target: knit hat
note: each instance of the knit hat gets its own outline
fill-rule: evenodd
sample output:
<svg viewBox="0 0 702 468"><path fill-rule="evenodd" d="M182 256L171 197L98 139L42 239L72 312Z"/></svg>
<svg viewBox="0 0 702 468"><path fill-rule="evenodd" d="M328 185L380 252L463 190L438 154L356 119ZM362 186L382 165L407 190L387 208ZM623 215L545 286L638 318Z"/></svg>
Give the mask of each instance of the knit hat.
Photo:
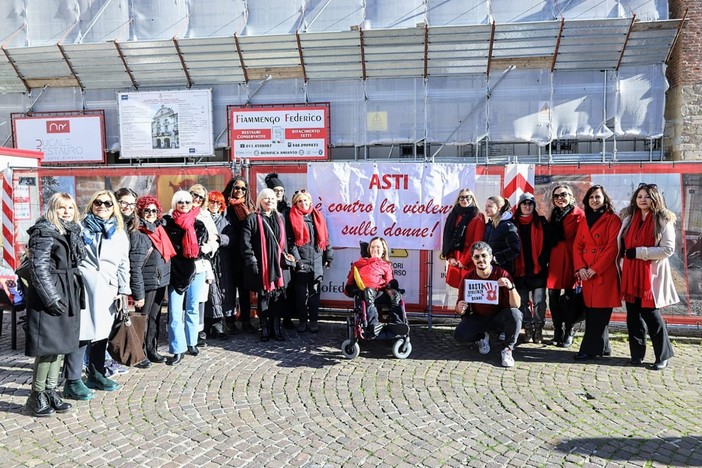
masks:
<svg viewBox="0 0 702 468"><path fill-rule="evenodd" d="M267 187L271 189L273 189L276 187L283 187L284 189L284 185L282 182L278 177L278 173L269 173L265 178L265 182Z"/></svg>
<svg viewBox="0 0 702 468"><path fill-rule="evenodd" d="M524 202L529 202L533 204L534 205L536 205L535 198L533 194L529 193L525 193L520 196L517 206Z"/></svg>

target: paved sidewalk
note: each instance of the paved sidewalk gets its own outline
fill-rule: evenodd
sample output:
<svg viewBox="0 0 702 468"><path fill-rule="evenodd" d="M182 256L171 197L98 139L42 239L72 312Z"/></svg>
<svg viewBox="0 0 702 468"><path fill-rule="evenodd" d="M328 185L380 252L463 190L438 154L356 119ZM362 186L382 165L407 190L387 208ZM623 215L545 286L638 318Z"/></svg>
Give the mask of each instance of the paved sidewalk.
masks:
<svg viewBox="0 0 702 468"><path fill-rule="evenodd" d="M676 355L669 368L661 372L627 366L628 348L623 340L613 342L613 357L586 364L573 362L573 351L532 344L520 346L515 352L516 368L501 368L498 343L494 339L492 353L483 357L474 349L454 343L451 327L412 327L413 354L405 361L392 358L390 342L361 342L361 355L353 361L343 360L339 347L346 334L342 323L323 323L319 335L289 331L286 342L260 343L255 335L239 336L204 348L198 357L187 356L180 366L155 365L150 370L131 369L129 373L115 378L124 386L116 392L100 392L91 402L76 402L74 412L38 420L22 414L31 378L31 360L19 352L10 352L9 323L6 315L0 347L0 466L267 466L408 466L702 466L702 427L701 356L699 342L674 343ZM25 343L20 331L20 348Z"/></svg>

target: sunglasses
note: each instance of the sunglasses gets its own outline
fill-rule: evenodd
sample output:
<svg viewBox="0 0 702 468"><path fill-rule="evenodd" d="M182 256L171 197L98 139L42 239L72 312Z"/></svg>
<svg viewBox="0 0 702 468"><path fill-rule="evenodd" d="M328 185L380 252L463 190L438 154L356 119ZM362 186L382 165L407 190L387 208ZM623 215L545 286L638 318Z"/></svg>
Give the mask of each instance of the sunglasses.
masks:
<svg viewBox="0 0 702 468"><path fill-rule="evenodd" d="M218 201L214 200L209 200L209 202L208 203L212 205L214 204L218 205L222 204Z"/></svg>
<svg viewBox="0 0 702 468"><path fill-rule="evenodd" d="M640 188L643 187L650 189L657 189L657 185L655 184L640 183L638 187Z"/></svg>
<svg viewBox="0 0 702 468"><path fill-rule="evenodd" d="M124 208L134 208L136 207L136 203L131 203L124 201L118 201L119 205Z"/></svg>
<svg viewBox="0 0 702 468"><path fill-rule="evenodd" d="M179 200L181 201L177 201L176 204L183 205L188 205L192 204L192 201L186 200Z"/></svg>
<svg viewBox="0 0 702 468"><path fill-rule="evenodd" d="M469 195L461 195L463 196L459 196L458 199L460 201L469 201L473 199L473 197Z"/></svg>
<svg viewBox="0 0 702 468"><path fill-rule="evenodd" d="M473 259L478 260L482 258L486 258L485 259L489 258L489 254L485 253L483 254L477 254L472 256Z"/></svg>
<svg viewBox="0 0 702 468"><path fill-rule="evenodd" d="M247 191L247 187L234 186L233 189L233 191L238 191L245 192Z"/></svg>
<svg viewBox="0 0 702 468"><path fill-rule="evenodd" d="M205 198L205 197L195 193L190 192L191 197L192 195L193 200L204 200Z"/></svg>
<svg viewBox="0 0 702 468"><path fill-rule="evenodd" d="M150 214L156 214L158 213L158 209L154 209L146 208L144 210L143 208L143 213L147 215Z"/></svg>
<svg viewBox="0 0 702 468"><path fill-rule="evenodd" d="M307 193L306 189L301 189L299 190L294 192L294 194L303 193Z"/></svg>
<svg viewBox="0 0 702 468"><path fill-rule="evenodd" d="M104 205L107 209L113 207L113 202L109 200L101 200L97 199L93 201L93 206L98 207L100 207Z"/></svg>
<svg viewBox="0 0 702 468"><path fill-rule="evenodd" d="M569 195L569 193L567 192L562 192L555 194L554 192L553 197L555 199L566 199Z"/></svg>

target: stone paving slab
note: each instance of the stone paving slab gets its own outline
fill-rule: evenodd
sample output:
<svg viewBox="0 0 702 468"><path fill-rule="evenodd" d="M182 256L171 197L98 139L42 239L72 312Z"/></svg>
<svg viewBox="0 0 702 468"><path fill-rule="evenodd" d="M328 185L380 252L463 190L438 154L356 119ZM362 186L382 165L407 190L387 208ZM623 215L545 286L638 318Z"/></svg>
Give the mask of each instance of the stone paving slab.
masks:
<svg viewBox="0 0 702 468"><path fill-rule="evenodd" d="M407 360L394 359L390 342L361 342L361 355L353 360L344 360L339 349L346 332L343 323L324 322L318 335L288 331L288 341L260 343L255 335L239 335L225 342L213 342L196 357L187 356L180 366L155 365L147 370L132 368L128 374L115 377L123 386L116 392L100 392L90 402L75 402L74 412L38 420L23 414L31 377L31 359L9 348L9 322L6 317L0 341L0 466L118 466L123 467L230 466L273 467L400 466L491 466L702 466L701 377L702 358L698 341L674 342L676 356L662 373L628 365L628 347L622 338L613 342L613 356L586 365L572 360L578 343L570 350L532 344L522 345L515 350L516 368L503 369L499 361L499 343L494 339L492 353L482 357L475 348L455 344L450 327L412 327L413 352ZM20 332L20 349L25 343Z"/></svg>

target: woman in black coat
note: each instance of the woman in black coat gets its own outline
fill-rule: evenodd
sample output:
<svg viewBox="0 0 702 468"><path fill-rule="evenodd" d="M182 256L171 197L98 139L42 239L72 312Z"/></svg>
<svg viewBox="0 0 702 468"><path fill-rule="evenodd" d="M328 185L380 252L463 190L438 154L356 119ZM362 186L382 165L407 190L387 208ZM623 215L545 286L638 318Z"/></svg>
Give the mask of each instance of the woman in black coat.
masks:
<svg viewBox="0 0 702 468"><path fill-rule="evenodd" d="M224 232L229 223L224 215L225 204L223 193L216 191L209 191L207 197L207 209L212 218L218 233L219 247L210 259L213 272L213 280L209 285L208 300L205 304L204 319L204 330L208 338L214 338L223 340L228 338L228 334L224 332L223 321L225 315L223 307L223 294L232 294L229 290L233 288L229 277L223 269L223 257L229 253L229 236ZM234 311L229 308L226 312L231 315ZM226 251L222 250L227 247Z"/></svg>
<svg viewBox="0 0 702 468"><path fill-rule="evenodd" d="M299 318L298 333L307 331L308 313L309 308L309 331L316 334L319 330L318 323L321 283L324 268L328 268L333 260L333 251L329 243L329 237L326 222L321 213L312 206L312 196L304 189L295 193L292 198L292 206L287 215L288 224L287 228L289 251L295 258L295 264L292 281L294 290L295 307Z"/></svg>
<svg viewBox="0 0 702 468"><path fill-rule="evenodd" d="M494 258L494 263L506 270L513 276L514 274L514 262L519 255L520 251L520 240L518 231L512 219L511 206L508 200L498 195L490 197L485 201L485 212L487 219L488 217L483 240L489 244L492 249Z"/></svg>
<svg viewBox="0 0 702 468"><path fill-rule="evenodd" d="M82 282L78 266L86 254L80 226L77 222L78 208L72 197L66 193L55 193L49 200L47 213L29 231L28 251L30 279L27 297L27 314L26 355L35 357L32 381L32 390L25 407L31 415L41 417L49 416L57 412L65 412L71 409L72 405L63 401L56 391L56 387L62 363L62 355L79 349L79 340ZM80 379L79 381L66 381L66 385L76 393L93 395Z"/></svg>
<svg viewBox="0 0 702 468"><path fill-rule="evenodd" d="M274 335L275 339L281 341L285 339L281 329L281 317L285 313L286 297L286 288L289 282L288 266L294 264L295 258L287 252L285 222L283 216L276 211L276 197L273 189L263 189L258 196L256 205L258 209L247 217L243 226L241 242L245 265L244 287L258 292L258 308L261 325L261 341L268 341L270 334Z"/></svg>
<svg viewBox="0 0 702 468"><path fill-rule="evenodd" d="M243 252L241 248L241 234L246 217L254 211L254 205L251 199L248 184L242 176L235 176L227 184L223 192L227 205L225 215L226 224L222 229L220 236L227 239L228 245L221 245L222 253L220 254L222 278L222 283L228 285L222 290L223 312L225 319L225 333L236 334L235 317L236 303L238 298L241 326L242 331L249 333L256 333L256 328L252 326L250 321L251 307L250 290L244 286L244 265Z"/></svg>
<svg viewBox="0 0 702 468"><path fill-rule="evenodd" d="M161 225L162 207L158 199L152 196L142 196L137 201L137 213L139 221L139 228L140 240L138 244L140 249L141 267L139 271L143 290L132 290L134 297L143 297L142 313L147 314L147 325L145 331L144 348L148 363L163 363L166 358L158 353L158 348L161 313L167 287L170 283L171 271L171 258L176 254L173 246L165 230Z"/></svg>

